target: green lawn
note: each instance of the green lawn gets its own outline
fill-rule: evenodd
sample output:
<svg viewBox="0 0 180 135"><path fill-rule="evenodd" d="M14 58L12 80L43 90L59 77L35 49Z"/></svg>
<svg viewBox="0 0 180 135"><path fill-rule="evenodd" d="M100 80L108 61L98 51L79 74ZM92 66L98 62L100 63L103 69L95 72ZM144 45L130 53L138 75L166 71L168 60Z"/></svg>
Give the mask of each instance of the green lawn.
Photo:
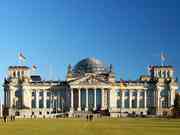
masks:
<svg viewBox="0 0 180 135"><path fill-rule="evenodd" d="M6 124L0 123L0 135L180 135L180 120L154 119L140 119L136 118L132 119L128 118L123 118L125 119L110 119L112 120L104 119L99 119L95 120L92 122L88 122L85 120L81 119L61 119L55 120L57 119L44 120L38 119L40 120L17 120L14 122L10 122Z"/></svg>

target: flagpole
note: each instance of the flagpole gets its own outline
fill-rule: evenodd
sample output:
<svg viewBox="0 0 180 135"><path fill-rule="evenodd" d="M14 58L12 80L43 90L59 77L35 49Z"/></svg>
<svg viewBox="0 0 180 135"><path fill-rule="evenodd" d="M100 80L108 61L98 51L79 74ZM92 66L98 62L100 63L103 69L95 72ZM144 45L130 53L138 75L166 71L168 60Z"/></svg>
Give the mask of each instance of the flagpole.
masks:
<svg viewBox="0 0 180 135"><path fill-rule="evenodd" d="M162 51L160 56L161 60L161 66L163 66L163 55Z"/></svg>
<svg viewBox="0 0 180 135"><path fill-rule="evenodd" d="M162 59L161 61L161 65L163 68L164 64L164 61Z"/></svg>
<svg viewBox="0 0 180 135"><path fill-rule="evenodd" d="M20 65L21 66L25 65L23 64L23 60L21 59L19 59Z"/></svg>

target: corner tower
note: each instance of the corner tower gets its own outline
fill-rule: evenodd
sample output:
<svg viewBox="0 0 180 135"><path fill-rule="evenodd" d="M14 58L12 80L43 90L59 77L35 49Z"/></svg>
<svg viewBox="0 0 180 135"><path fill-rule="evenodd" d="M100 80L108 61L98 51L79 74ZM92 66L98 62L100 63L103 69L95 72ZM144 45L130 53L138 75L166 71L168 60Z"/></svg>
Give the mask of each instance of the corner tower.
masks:
<svg viewBox="0 0 180 135"><path fill-rule="evenodd" d="M25 66L10 66L8 69L8 71L7 78L5 78L4 85L4 100L5 108L9 109L9 114L14 114L13 110L16 109L20 109L29 108L30 106L30 104L27 99L28 99L28 95L29 96L23 87L24 87L24 82L29 82L30 78L30 74L31 70L29 67Z"/></svg>
<svg viewBox="0 0 180 135"><path fill-rule="evenodd" d="M176 91L178 88L178 84L176 79L174 76L174 68L171 66L151 66L149 67L150 77L153 83L150 84L152 84L150 89L152 90L148 92L152 93L149 95L153 95L154 99L152 99L152 101L154 100L154 102L150 102L153 103L156 111L155 111L157 115L167 115L170 111L174 105L175 95ZM153 97L149 97L149 99L151 98ZM152 104L150 105L152 108Z"/></svg>

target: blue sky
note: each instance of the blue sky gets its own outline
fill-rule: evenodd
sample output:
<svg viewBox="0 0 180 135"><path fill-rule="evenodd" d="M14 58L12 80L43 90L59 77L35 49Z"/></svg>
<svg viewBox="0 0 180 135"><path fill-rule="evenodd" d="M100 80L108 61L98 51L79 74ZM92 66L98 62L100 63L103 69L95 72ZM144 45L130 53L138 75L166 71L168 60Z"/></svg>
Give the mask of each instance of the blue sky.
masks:
<svg viewBox="0 0 180 135"><path fill-rule="evenodd" d="M65 79L66 70L69 63L73 65L77 63L80 60L87 57L95 57L103 61L108 64L113 64L117 74L117 79L121 78L128 79L137 79L142 74L147 74L147 66L151 64L160 64L160 54L162 51L166 53L167 57L166 64L173 65L176 69L176 75L180 78L180 44L180 1L176 0L92 0L25 0L0 0L0 15L1 19L0 24L0 55L1 59L0 72L1 86L3 83L3 78L5 77L8 66L13 65L19 65L17 55L21 50L27 58L26 65L30 66L35 63L38 67L37 73L41 74L46 79Z"/></svg>

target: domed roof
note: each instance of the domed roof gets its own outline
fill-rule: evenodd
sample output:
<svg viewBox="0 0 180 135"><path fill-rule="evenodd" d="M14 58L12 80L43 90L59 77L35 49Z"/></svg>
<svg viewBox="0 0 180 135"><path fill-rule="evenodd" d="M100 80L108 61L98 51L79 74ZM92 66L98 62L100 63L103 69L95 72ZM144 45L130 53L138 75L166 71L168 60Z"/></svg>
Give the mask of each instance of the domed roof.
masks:
<svg viewBox="0 0 180 135"><path fill-rule="evenodd" d="M76 64L73 70L74 73L76 74L93 73L99 74L102 73L108 73L108 69L106 65L104 63L97 59L93 58L87 58L80 61L80 62Z"/></svg>

